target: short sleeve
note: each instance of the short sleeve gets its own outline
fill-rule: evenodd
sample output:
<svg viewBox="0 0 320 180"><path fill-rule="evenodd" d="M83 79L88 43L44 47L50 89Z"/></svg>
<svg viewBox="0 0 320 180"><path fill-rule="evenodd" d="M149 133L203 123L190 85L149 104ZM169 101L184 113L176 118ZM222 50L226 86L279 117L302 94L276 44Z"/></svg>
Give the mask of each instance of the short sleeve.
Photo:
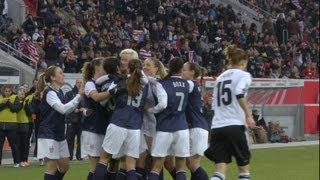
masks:
<svg viewBox="0 0 320 180"><path fill-rule="evenodd" d="M248 73L246 73L242 75L235 88L235 95L237 95L246 94L251 84L252 80L252 78L250 74Z"/></svg>
<svg viewBox="0 0 320 180"><path fill-rule="evenodd" d="M61 103L61 101L57 95L54 91L50 91L47 93L46 100L47 102L52 108L54 104Z"/></svg>
<svg viewBox="0 0 320 180"><path fill-rule="evenodd" d="M90 94L93 90L96 90L96 86L92 81L88 81L85 85L85 94L88 98Z"/></svg>

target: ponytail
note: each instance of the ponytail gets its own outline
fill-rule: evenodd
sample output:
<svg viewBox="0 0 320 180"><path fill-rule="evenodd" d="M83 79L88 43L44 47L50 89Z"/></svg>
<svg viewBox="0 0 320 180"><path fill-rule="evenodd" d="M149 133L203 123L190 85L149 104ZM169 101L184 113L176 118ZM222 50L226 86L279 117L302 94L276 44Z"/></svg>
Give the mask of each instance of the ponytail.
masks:
<svg viewBox="0 0 320 180"><path fill-rule="evenodd" d="M142 81L141 83L142 73L142 65L141 61L137 59L134 59L130 61L128 66L130 75L126 81L126 87L128 94L128 96L139 96L141 90L143 86Z"/></svg>
<svg viewBox="0 0 320 180"><path fill-rule="evenodd" d="M36 88L35 95L36 98L40 98L41 96L41 94L45 88L49 83L51 83L52 79L51 81L51 76L55 76L56 70L59 67L57 66L51 66L49 67L48 67L44 73L39 76L39 80Z"/></svg>
<svg viewBox="0 0 320 180"><path fill-rule="evenodd" d="M83 78L85 82L93 78L94 76L95 70L95 66L99 66L101 65L103 60L105 59L102 58L96 58L89 62L85 62L81 70L81 71L83 74Z"/></svg>

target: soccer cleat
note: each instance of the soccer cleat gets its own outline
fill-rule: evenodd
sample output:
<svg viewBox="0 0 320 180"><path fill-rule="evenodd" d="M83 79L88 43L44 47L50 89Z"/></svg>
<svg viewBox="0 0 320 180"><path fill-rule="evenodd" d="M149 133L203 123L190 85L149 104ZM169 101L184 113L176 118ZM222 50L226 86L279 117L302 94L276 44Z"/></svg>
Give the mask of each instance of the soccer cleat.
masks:
<svg viewBox="0 0 320 180"><path fill-rule="evenodd" d="M44 166L44 160L42 159L39 160L39 165L42 166Z"/></svg>
<svg viewBox="0 0 320 180"><path fill-rule="evenodd" d="M19 168L20 166L20 164L18 163L16 163L12 166L15 168Z"/></svg>
<svg viewBox="0 0 320 180"><path fill-rule="evenodd" d="M23 167L25 167L30 166L29 162L25 161L26 162L22 162L21 165Z"/></svg>

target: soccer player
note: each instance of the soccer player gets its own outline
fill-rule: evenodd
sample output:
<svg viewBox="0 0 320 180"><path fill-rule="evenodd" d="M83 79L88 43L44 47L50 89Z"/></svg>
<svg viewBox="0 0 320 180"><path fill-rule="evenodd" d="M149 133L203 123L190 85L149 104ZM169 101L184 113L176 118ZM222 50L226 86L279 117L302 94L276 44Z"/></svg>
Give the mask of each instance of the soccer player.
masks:
<svg viewBox="0 0 320 180"><path fill-rule="evenodd" d="M125 49L121 51L119 55L120 57L120 70L122 74L126 74L130 73L128 71L128 66L129 62L133 59L138 59L139 57L137 52L132 49Z"/></svg>
<svg viewBox="0 0 320 180"><path fill-rule="evenodd" d="M247 92L252 80L251 75L245 71L248 63L247 56L244 50L238 48L234 45L230 45L223 51L230 65L230 68L222 73L217 79L215 83L215 87L213 93L213 109L215 114L213 118L211 129L212 129L211 140L209 148L205 152L205 156L207 157L215 163L215 172L211 180L224 180L226 175L227 164L231 162L233 156L236 160L239 172L239 180L250 180L249 165L251 155L249 149L246 133L246 123L251 128L255 128L255 123L252 117L252 113L249 109L246 97Z"/></svg>
<svg viewBox="0 0 320 180"><path fill-rule="evenodd" d="M119 82L116 88L107 91L116 96L116 106L111 118L102 147L103 147L103 151L101 153L99 162L97 165L94 175L94 180L103 180L107 165L111 160L113 154L117 154L120 157L125 156L126 175L128 180L136 179L135 165L136 161L135 159L139 157L139 146L136 145L140 143L141 130L144 104L147 94L148 88L142 80L143 77L142 72L142 65L140 60L132 59L128 65L129 73L128 77Z"/></svg>
<svg viewBox="0 0 320 180"><path fill-rule="evenodd" d="M151 166L149 157L151 149L153 137L155 136L156 132L156 119L154 114L158 109L162 110L162 105L167 103L167 95L166 93L158 81L164 78L167 74L164 66L160 60L153 58L147 58L143 64L143 70L148 77L149 81L148 86L148 93L146 102L152 107L158 104L158 107L154 107L152 112L144 112L142 128L142 136L140 142L140 156L137 161L137 165L136 170L138 175L138 179L146 178L146 168L150 171ZM160 101L159 104L155 102Z"/></svg>
<svg viewBox="0 0 320 180"><path fill-rule="evenodd" d="M97 58L93 60L84 64L82 71L84 77L85 85L85 92L83 109L84 116L85 116L82 128L81 141L81 154L82 158L89 157L91 168L90 166L90 171L87 177L88 180L92 180L93 174L95 170L96 165L98 162L101 150L102 150L101 146L103 142L104 137L108 123L103 114L103 109L101 105L100 106L100 101L104 101L106 99L110 96L109 92L98 92L95 82L96 80L106 74L106 72L103 67L104 58Z"/></svg>
<svg viewBox="0 0 320 180"><path fill-rule="evenodd" d="M183 65L182 76L185 79L189 80L193 80L194 86L193 90L189 95L186 113L187 122L188 122L190 130L189 129L190 137L190 157L187 158L187 166L191 173L191 180L208 180L208 176L204 169L200 165L200 158L204 155L204 151L207 149L208 143L208 129L209 129L207 120L203 117L202 110L203 103L201 95L201 90L199 85L197 81L195 81L203 72L203 70L197 63L188 62Z"/></svg>
<svg viewBox="0 0 320 180"><path fill-rule="evenodd" d="M167 94L167 104L162 107L162 111L156 114L157 123L156 126L156 134L153 140L152 149L151 153L154 158L154 163L151 171L149 175L149 180L159 180L159 175L163 167L164 162L166 156L175 156L175 166L176 170L175 179L180 180L185 180L186 176L184 168L185 164L185 158L189 156L189 133L188 124L186 120L185 113L186 108L189 94L193 88L193 82L185 80L181 78L181 72L183 67L184 61L179 58L173 58L169 63L169 72L167 76L163 80L159 81L161 85L164 89ZM152 107L147 110L152 113Z"/></svg>
<svg viewBox="0 0 320 180"><path fill-rule="evenodd" d="M69 168L69 155L68 146L65 137L65 115L71 112L79 105L80 99L84 92L83 88L79 90L78 95L72 100L66 104L65 103L64 96L61 87L64 83L64 76L63 72L61 68L56 66L50 66L40 78L37 90L38 92L42 92L42 97L40 107L42 120L40 124L38 135L38 159L45 158L46 166L46 171L44 176L44 180L62 180L64 175ZM44 85L48 83L48 86Z"/></svg>

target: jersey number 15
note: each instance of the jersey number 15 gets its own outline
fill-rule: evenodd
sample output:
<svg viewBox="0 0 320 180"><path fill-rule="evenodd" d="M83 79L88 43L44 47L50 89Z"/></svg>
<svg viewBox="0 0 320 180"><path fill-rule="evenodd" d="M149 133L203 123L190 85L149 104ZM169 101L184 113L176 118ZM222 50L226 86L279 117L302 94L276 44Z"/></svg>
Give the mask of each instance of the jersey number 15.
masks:
<svg viewBox="0 0 320 180"><path fill-rule="evenodd" d="M227 105L231 104L232 100L232 92L230 88L230 86L232 82L232 80L225 80L227 81L218 82L217 86L217 106L221 106L221 101L223 105Z"/></svg>

